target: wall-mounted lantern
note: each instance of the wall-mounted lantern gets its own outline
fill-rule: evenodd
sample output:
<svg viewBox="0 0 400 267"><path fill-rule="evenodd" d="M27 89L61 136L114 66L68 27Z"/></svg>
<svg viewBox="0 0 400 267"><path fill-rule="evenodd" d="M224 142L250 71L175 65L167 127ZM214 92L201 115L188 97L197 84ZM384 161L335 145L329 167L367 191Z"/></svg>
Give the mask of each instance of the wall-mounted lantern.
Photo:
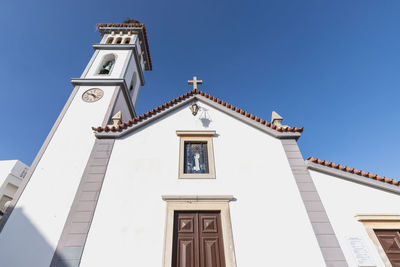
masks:
<svg viewBox="0 0 400 267"><path fill-rule="evenodd" d="M196 116L199 110L199 106L195 103L191 105L190 109L194 117L195 116Z"/></svg>

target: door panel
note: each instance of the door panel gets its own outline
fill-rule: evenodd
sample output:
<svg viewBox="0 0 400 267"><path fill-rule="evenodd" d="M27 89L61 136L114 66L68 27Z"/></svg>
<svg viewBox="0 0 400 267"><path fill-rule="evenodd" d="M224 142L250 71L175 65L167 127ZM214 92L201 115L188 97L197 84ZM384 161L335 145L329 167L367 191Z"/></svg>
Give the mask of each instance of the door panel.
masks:
<svg viewBox="0 0 400 267"><path fill-rule="evenodd" d="M190 211L176 211L174 218L174 227L173 256L172 267L225 267L225 260L224 255L220 216L220 212Z"/></svg>
<svg viewBox="0 0 400 267"><path fill-rule="evenodd" d="M201 243L200 247L201 249L200 253L201 261L201 267L221 267L220 250L219 242L218 238L203 238L205 237L201 238Z"/></svg>
<svg viewBox="0 0 400 267"><path fill-rule="evenodd" d="M178 250L178 266L182 266L193 267L195 266L195 259L194 254L195 256L194 245L194 239L192 238L178 238L179 249Z"/></svg>

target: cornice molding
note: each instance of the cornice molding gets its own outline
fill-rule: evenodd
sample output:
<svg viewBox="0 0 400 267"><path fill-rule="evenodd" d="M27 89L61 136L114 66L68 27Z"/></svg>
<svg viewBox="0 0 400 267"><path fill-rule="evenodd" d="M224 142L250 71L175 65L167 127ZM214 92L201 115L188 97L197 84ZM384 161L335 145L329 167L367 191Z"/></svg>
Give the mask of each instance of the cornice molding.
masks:
<svg viewBox="0 0 400 267"><path fill-rule="evenodd" d="M223 202L227 202L235 200L235 198L231 195L163 195L161 200L168 201L174 201L181 202L185 201L194 202L218 202L222 201Z"/></svg>
<svg viewBox="0 0 400 267"><path fill-rule="evenodd" d="M135 44L93 44L92 46L94 49L95 50L101 49L104 50L132 50L137 49L137 48Z"/></svg>
<svg viewBox="0 0 400 267"><path fill-rule="evenodd" d="M176 133L179 136L214 136L216 133L216 131L214 130L177 130Z"/></svg>
<svg viewBox="0 0 400 267"><path fill-rule="evenodd" d="M389 222L395 221L400 222L400 215L398 214L358 214L354 216L355 218L356 219L361 222L368 222L373 221L386 222L391 221Z"/></svg>

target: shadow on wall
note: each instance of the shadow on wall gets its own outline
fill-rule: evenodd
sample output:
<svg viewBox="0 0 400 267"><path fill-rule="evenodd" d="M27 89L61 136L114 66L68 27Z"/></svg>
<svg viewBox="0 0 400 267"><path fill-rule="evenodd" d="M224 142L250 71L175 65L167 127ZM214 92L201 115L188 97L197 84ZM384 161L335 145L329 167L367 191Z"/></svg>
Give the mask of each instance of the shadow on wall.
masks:
<svg viewBox="0 0 400 267"><path fill-rule="evenodd" d="M0 266L3 267L46 267L50 266L50 262L54 252L53 248L26 216L21 208L17 208L13 210L12 214L0 235ZM75 265L64 262L61 257L56 257L61 259L55 266L58 267L64 267L79 266L79 262ZM10 228L10 223L14 224L11 231Z"/></svg>

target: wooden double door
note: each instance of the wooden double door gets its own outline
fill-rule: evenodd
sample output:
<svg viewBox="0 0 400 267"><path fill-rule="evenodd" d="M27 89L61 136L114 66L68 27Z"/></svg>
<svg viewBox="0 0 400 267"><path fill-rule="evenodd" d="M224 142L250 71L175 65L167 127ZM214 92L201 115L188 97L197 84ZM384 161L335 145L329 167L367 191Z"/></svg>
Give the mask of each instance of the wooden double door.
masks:
<svg viewBox="0 0 400 267"><path fill-rule="evenodd" d="M173 250L172 267L225 267L225 261L222 234L220 212L215 211L175 211L174 218L174 227Z"/></svg>
<svg viewBox="0 0 400 267"><path fill-rule="evenodd" d="M377 236L380 243L385 252L393 267L400 267L400 230L397 229L393 230L377 230L376 228L375 232L376 236Z"/></svg>

